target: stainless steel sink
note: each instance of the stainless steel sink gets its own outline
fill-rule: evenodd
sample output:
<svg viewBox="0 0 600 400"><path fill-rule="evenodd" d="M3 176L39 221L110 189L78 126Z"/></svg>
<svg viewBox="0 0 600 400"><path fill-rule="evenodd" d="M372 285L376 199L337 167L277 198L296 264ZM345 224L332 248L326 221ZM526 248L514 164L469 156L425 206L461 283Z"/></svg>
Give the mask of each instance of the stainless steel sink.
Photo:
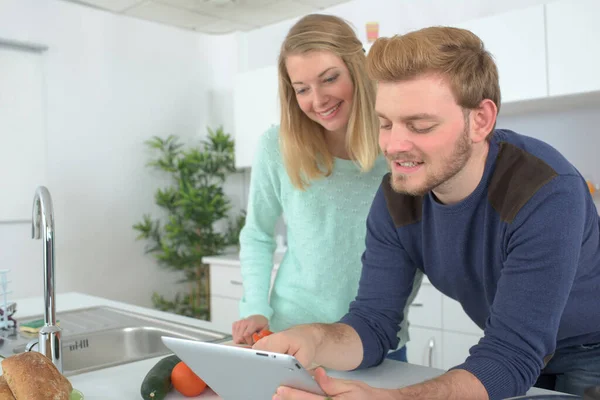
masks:
<svg viewBox="0 0 600 400"><path fill-rule="evenodd" d="M225 334L159 319L151 318L138 314L107 307L95 307L56 314L62 329L63 371L66 377L82 373L168 354L172 352L162 344L161 336L167 336L212 342L221 342L230 340L230 336ZM31 341L37 339L37 334L29 334L15 331L11 334L5 335L0 343L0 355L7 357L13 354L22 352L31 346ZM41 316L28 319L33 320L41 318Z"/></svg>

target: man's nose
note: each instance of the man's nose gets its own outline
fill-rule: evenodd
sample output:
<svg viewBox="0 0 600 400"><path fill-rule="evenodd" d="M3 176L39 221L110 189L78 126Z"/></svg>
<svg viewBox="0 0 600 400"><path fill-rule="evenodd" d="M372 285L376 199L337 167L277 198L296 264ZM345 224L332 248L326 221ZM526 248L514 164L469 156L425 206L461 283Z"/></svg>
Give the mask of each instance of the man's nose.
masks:
<svg viewBox="0 0 600 400"><path fill-rule="evenodd" d="M399 153L408 152L412 150L414 146L413 142L410 139L409 134L406 130L399 127L393 126L389 135L388 136L386 143L384 143L384 150L389 154L394 154Z"/></svg>

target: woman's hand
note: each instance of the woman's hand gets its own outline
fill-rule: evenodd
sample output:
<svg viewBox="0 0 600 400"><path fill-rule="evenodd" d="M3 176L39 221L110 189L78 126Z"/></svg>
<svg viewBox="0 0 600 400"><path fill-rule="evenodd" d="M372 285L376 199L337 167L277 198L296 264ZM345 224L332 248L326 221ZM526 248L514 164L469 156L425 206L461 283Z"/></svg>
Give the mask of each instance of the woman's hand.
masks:
<svg viewBox="0 0 600 400"><path fill-rule="evenodd" d="M251 346L255 343L252 335L268 327L268 322L267 318L261 315L253 315L244 319L234 322L232 326L232 334L234 343L239 344L246 344Z"/></svg>

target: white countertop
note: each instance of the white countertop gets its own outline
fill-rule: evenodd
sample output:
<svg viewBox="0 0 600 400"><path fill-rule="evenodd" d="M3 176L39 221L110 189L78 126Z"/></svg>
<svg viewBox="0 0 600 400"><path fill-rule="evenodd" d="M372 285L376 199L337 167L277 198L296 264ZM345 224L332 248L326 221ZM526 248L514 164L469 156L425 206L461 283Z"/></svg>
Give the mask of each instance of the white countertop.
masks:
<svg viewBox="0 0 600 400"><path fill-rule="evenodd" d="M240 259L238 253L229 253L231 254L226 254L214 256L203 257L202 262L206 264L214 264L230 266L235 267L240 267ZM280 252L274 252L273 259L274 267L276 270L279 266L285 254Z"/></svg>
<svg viewBox="0 0 600 400"><path fill-rule="evenodd" d="M161 357L146 360L69 377L73 387L83 392L86 400L127 399L141 399L140 390L141 383L147 373ZM361 380L373 386L389 388L397 388L420 382L442 374L442 370L418 366L394 361L386 360L380 366L366 370L347 372L332 372L332 376ZM79 293L66 293L57 295L57 312L96 306L108 306L176 322L192 325L200 328L211 329L211 323L150 309ZM18 309L16 318L25 318L43 313L43 298L17 299ZM212 390L207 390L196 399L217 400L218 396ZM192 399L173 391L165 398L169 400L182 399ZM531 389L529 394L548 392L537 389Z"/></svg>

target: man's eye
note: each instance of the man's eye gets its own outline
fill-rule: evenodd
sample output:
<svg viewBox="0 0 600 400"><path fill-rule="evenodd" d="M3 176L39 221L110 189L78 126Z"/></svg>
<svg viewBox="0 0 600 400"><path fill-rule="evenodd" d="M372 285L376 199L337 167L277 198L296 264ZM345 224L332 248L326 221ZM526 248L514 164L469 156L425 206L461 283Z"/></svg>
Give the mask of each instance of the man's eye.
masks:
<svg viewBox="0 0 600 400"><path fill-rule="evenodd" d="M435 125L430 126L426 127L417 127L413 125L409 125L409 129L414 132L417 133L427 133L431 131L435 128Z"/></svg>

